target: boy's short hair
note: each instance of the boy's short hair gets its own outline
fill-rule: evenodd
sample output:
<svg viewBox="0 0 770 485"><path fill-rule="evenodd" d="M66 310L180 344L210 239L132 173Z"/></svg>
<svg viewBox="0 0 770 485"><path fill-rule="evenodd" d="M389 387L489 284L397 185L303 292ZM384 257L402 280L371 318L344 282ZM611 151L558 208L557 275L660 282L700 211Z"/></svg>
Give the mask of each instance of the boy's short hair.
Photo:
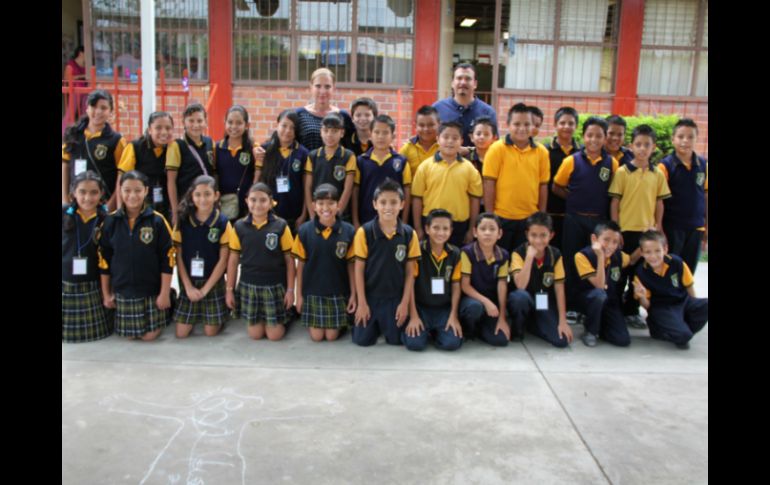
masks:
<svg viewBox="0 0 770 485"><path fill-rule="evenodd" d="M595 226L593 233L595 235L598 237L605 232L609 230L619 233L621 232L620 226L616 222L612 221L602 221Z"/></svg>
<svg viewBox="0 0 770 485"><path fill-rule="evenodd" d="M368 107L372 112L375 117L378 115L378 110L376 102L372 99L368 97L360 97L355 99L351 105L351 117L355 112L356 108L363 106Z"/></svg>
<svg viewBox="0 0 770 485"><path fill-rule="evenodd" d="M547 228L549 232L553 232L553 222L551 216L544 212L537 211L526 219L525 224L525 230L529 230L531 226L536 225L542 226Z"/></svg>
<svg viewBox="0 0 770 485"><path fill-rule="evenodd" d="M396 192L399 196L402 201L405 199L404 191L401 185L396 181L388 177L384 181L377 186L374 191L373 198L376 201L383 192Z"/></svg>
<svg viewBox="0 0 770 485"><path fill-rule="evenodd" d="M575 120L577 126L579 119L579 115L576 109L572 107L566 106L564 107L560 107L556 112L554 118L554 123L558 123L559 120L562 116L567 115L572 116Z"/></svg>
<svg viewBox="0 0 770 485"><path fill-rule="evenodd" d="M533 116L537 116L538 117L542 120L544 120L544 115L542 111L536 106L528 106L527 109Z"/></svg>
<svg viewBox="0 0 770 485"><path fill-rule="evenodd" d="M609 126L607 121L603 119L598 117L592 116L585 121L583 125L583 133L585 133L590 126L595 125L599 126L602 130L606 137Z"/></svg>
<svg viewBox="0 0 770 485"><path fill-rule="evenodd" d="M673 129L672 133L675 134L679 127L690 127L696 130L696 135L698 130L697 125L693 119L689 118L683 118L678 120Z"/></svg>
<svg viewBox="0 0 770 485"><path fill-rule="evenodd" d="M313 191L312 198L313 201L322 200L333 200L339 202L340 198L340 194L337 188L331 184L325 183L320 185Z"/></svg>
<svg viewBox="0 0 770 485"><path fill-rule="evenodd" d="M438 110L434 107L430 105L422 105L417 111L415 117L420 116L435 116L437 121L440 123L440 116Z"/></svg>
<svg viewBox="0 0 770 485"><path fill-rule="evenodd" d="M321 124L323 128L340 129L345 129L344 123L342 117L338 114L333 112L326 115L323 119Z"/></svg>
<svg viewBox="0 0 770 485"><path fill-rule="evenodd" d="M632 143L637 136L648 136L652 138L653 143L655 143L657 138L656 132L651 126L644 124L636 126L632 133Z"/></svg>
<svg viewBox="0 0 770 485"><path fill-rule="evenodd" d="M428 227L431 225L432 221L438 218L448 218L450 221L450 226L452 222L452 216L450 212L444 209L437 208L431 210L426 217L424 223L425 226Z"/></svg>
<svg viewBox="0 0 770 485"><path fill-rule="evenodd" d="M379 115L374 117L369 128L373 130L376 123L381 123L385 124L389 127L391 134L395 133L396 126L394 120L390 116L382 114L384 115Z"/></svg>
<svg viewBox="0 0 770 485"><path fill-rule="evenodd" d="M624 129L624 134L627 127L627 123L624 118L618 115L612 115L606 116L605 120L607 121L608 125L612 124L622 126Z"/></svg>
<svg viewBox="0 0 770 485"><path fill-rule="evenodd" d="M442 122L439 126L438 130L439 136L445 129L450 128L455 128L460 131L459 132L462 137L463 133L463 125L458 121L450 121L446 122Z"/></svg>
<svg viewBox="0 0 770 485"><path fill-rule="evenodd" d="M662 232L654 230L649 230L644 232L640 235L639 242L641 248L642 243L650 241L659 241L662 245L667 246L667 241L666 237Z"/></svg>
<svg viewBox="0 0 770 485"><path fill-rule="evenodd" d="M498 132L497 127L491 117L486 115L482 115L473 120L471 127L471 134L475 129L476 125L485 125L490 126L494 136L498 136Z"/></svg>
<svg viewBox="0 0 770 485"><path fill-rule="evenodd" d="M481 222L485 219L491 219L495 221L499 228L502 228L502 223L500 217L492 212L482 212L477 218L475 223L475 227L478 228Z"/></svg>
<svg viewBox="0 0 770 485"><path fill-rule="evenodd" d="M517 103L512 106L509 110L507 116L507 123L510 124L512 119L513 113L531 113L528 108L524 103Z"/></svg>

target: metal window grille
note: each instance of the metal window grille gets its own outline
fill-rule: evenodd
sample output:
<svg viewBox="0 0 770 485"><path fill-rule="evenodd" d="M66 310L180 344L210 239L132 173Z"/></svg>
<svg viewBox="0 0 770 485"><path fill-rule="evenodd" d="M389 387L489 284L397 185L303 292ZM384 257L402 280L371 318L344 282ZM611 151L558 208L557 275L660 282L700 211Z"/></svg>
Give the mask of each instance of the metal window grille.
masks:
<svg viewBox="0 0 770 485"><path fill-rule="evenodd" d="M646 0L645 9L638 91L641 95L702 96L708 96L708 6L706 0Z"/></svg>
<svg viewBox="0 0 770 485"><path fill-rule="evenodd" d="M165 69L167 78L180 78L184 69L188 69L191 80L208 80L209 60L208 21L208 0L156 0L155 5L156 48L157 54L156 67ZM98 76L112 77L114 67L118 68L119 78L135 78L137 69L141 67L140 12L140 0L90 0L91 47Z"/></svg>
<svg viewBox="0 0 770 485"><path fill-rule="evenodd" d="M617 0L545 0L535 3L525 0L507 0L502 3L501 30L504 53L498 79L498 87L512 89L549 90L608 93L614 89L614 77L617 55L619 12Z"/></svg>
<svg viewBox="0 0 770 485"><path fill-rule="evenodd" d="M355 82L400 85L411 85L414 32L414 0L334 0L330 1L308 0L237 0L234 15L235 79L242 81L307 81L314 70L325 66L334 72L337 82Z"/></svg>

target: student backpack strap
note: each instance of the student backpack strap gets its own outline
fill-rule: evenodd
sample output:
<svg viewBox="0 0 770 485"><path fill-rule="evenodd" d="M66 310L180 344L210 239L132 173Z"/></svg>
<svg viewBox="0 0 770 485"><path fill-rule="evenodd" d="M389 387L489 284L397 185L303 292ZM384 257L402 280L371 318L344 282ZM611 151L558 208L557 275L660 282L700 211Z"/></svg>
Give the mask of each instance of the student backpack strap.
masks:
<svg viewBox="0 0 770 485"><path fill-rule="evenodd" d="M197 151L193 149L187 141L188 140L184 140L185 143L191 153L195 159L196 159L200 166L203 172L203 174L208 176L209 174ZM245 175L245 170L244 173Z"/></svg>

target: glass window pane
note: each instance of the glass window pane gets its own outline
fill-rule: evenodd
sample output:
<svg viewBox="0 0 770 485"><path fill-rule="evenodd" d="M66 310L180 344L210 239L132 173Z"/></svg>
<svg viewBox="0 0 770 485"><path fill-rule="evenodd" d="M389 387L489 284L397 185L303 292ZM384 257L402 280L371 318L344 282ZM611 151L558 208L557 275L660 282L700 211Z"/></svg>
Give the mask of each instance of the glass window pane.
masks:
<svg viewBox="0 0 770 485"><path fill-rule="evenodd" d="M612 59L614 55L614 50L597 47L575 46L565 46L559 48L556 90L569 91L609 92L610 85L607 75L611 78ZM604 76L604 83L601 82Z"/></svg>
<svg viewBox="0 0 770 485"><path fill-rule="evenodd" d="M328 35L323 36L300 36L298 47L298 64L299 70L298 74L299 80L309 80L312 72L321 67L327 67L335 74L336 82L350 82L349 68L350 64L351 37L339 37Z"/></svg>
<svg viewBox="0 0 770 485"><path fill-rule="evenodd" d="M237 80L289 80L289 64L291 40L289 36L280 36L245 34L236 33L235 50L235 75Z"/></svg>
<svg viewBox="0 0 770 485"><path fill-rule="evenodd" d="M535 3L528 0L510 0L509 24L502 29L509 32L509 35L518 39L537 40L552 40L554 37L554 21L556 13L556 0L543 0Z"/></svg>
<svg viewBox="0 0 770 485"><path fill-rule="evenodd" d="M352 0L322 1L300 1L297 2L297 29L303 31L344 32L352 32Z"/></svg>
<svg viewBox="0 0 770 485"><path fill-rule="evenodd" d="M260 31L258 30L275 31L279 30L288 31L290 28L291 0L268 0L270 1L250 2L235 2L234 14L235 14L234 32L238 33L247 30Z"/></svg>
<svg viewBox="0 0 770 485"><path fill-rule="evenodd" d="M646 0L645 5L644 23L642 45L691 46L695 46L698 0Z"/></svg>
<svg viewBox="0 0 770 485"><path fill-rule="evenodd" d="M554 46L530 44L515 44L510 37L506 51L507 59L505 71L501 71L501 82L506 89L531 89L544 90L551 89Z"/></svg>
<svg viewBox="0 0 770 485"><path fill-rule="evenodd" d="M382 0L361 0L358 4L358 32L373 34L377 33L398 34L405 34L409 35L413 34L414 18L414 5L413 0L388 0L386 5Z"/></svg>
<svg viewBox="0 0 770 485"><path fill-rule="evenodd" d="M562 3L560 26L560 36L562 40L584 42L603 42L607 23L609 0L567 0Z"/></svg>
<svg viewBox="0 0 770 485"><path fill-rule="evenodd" d="M704 22L703 33L703 41L702 43L703 47L708 47L708 3L705 8Z"/></svg>
<svg viewBox="0 0 770 485"><path fill-rule="evenodd" d="M693 67L694 53L690 52L646 49L642 49L641 56L638 89L639 95L669 95L686 96L690 94Z"/></svg>
<svg viewBox="0 0 770 485"><path fill-rule="evenodd" d="M188 69L195 79L205 80L208 75L208 0L189 0L182 2L175 0L157 0L155 4L156 26L156 67L164 66L167 78L179 78L184 69ZM92 39L95 65L99 76L112 76L112 67L117 65L120 78L136 78L136 71L141 67L140 24L140 7L139 0L90 0L92 23L93 27Z"/></svg>
<svg viewBox="0 0 770 485"><path fill-rule="evenodd" d="M411 84L412 72L412 41L387 41L369 38L358 38L357 72L356 81L360 82L394 84Z"/></svg>

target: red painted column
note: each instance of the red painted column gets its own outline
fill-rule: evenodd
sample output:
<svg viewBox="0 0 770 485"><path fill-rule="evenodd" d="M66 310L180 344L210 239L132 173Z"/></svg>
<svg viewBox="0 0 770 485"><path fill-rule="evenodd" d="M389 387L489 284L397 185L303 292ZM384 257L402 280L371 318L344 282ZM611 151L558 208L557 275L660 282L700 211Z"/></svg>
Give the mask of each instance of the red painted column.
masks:
<svg viewBox="0 0 770 485"><path fill-rule="evenodd" d="M438 89L438 74L441 28L440 22L441 16L441 0L415 0L415 35L413 61L413 84L414 88L412 118L420 106L433 104L437 99Z"/></svg>
<svg viewBox="0 0 770 485"><path fill-rule="evenodd" d="M223 138L224 132L224 121L227 109L232 105L233 95L233 0L209 0L209 82L218 85L217 93L208 114L208 133L215 140Z"/></svg>
<svg viewBox="0 0 770 485"><path fill-rule="evenodd" d="M624 0L621 4L619 37L618 42L618 55L615 96L613 102L613 113L620 115L636 115L636 106L639 68L643 29L644 9L644 0Z"/></svg>

